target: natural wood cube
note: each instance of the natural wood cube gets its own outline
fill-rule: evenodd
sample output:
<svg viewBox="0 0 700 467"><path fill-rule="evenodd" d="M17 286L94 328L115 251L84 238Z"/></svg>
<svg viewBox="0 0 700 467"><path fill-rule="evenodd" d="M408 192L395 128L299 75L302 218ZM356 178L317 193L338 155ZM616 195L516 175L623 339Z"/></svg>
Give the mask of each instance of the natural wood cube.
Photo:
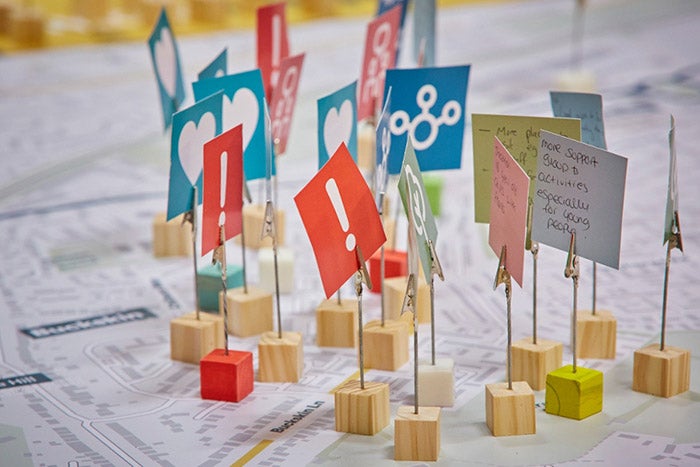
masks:
<svg viewBox="0 0 700 467"><path fill-rule="evenodd" d="M290 248L282 247L278 247L278 255L277 255L279 287L280 293L291 293L294 289L294 251ZM274 253L272 247L264 247L259 249L258 254L259 276L259 285L262 289L272 293L276 293L274 258Z"/></svg>
<svg viewBox="0 0 700 467"><path fill-rule="evenodd" d="M486 384L485 404L486 408L486 423L493 436L503 436L536 434L535 405L534 393L526 381L514 381L510 390L506 382Z"/></svg>
<svg viewBox="0 0 700 467"><path fill-rule="evenodd" d="M265 204L245 204L242 209L243 227L245 234L246 248L258 249L262 247L272 247L272 237L267 237L260 239L263 227L265 214ZM284 245L285 235L285 211L276 208L276 221L275 225L276 229L278 246ZM234 241L240 244L241 240L241 235L235 237Z"/></svg>
<svg viewBox="0 0 700 467"><path fill-rule="evenodd" d="M420 362L418 369L419 402L421 406L429 406L450 407L454 405L454 361L450 358L437 358L434 366L431 361Z"/></svg>
<svg viewBox="0 0 700 467"><path fill-rule="evenodd" d="M406 291L408 278L404 276L385 279L384 282L385 292L384 290L385 309L386 317L390 319L398 319L400 315ZM417 292L415 300L415 306L417 313L417 319L418 323L430 323L430 287L422 277L417 280Z"/></svg>
<svg viewBox="0 0 700 467"><path fill-rule="evenodd" d="M546 378L547 374L561 367L562 363L563 343L550 340L538 339L537 344L533 344L531 336L517 341L512 344L512 379L518 381L526 381L532 389L538 391L545 389L546 385Z"/></svg>
<svg viewBox="0 0 700 467"><path fill-rule="evenodd" d="M253 357L251 352L230 350L227 355L224 348L216 348L200 360L200 379L201 397L205 399L234 402L239 402L252 392L254 383Z"/></svg>
<svg viewBox="0 0 700 467"><path fill-rule="evenodd" d="M14 13L14 5L3 0L0 4L0 35L4 35L9 33L11 29L12 23L12 17Z"/></svg>
<svg viewBox="0 0 700 467"><path fill-rule="evenodd" d="M361 122L358 126L357 137L358 145L357 150L358 154L357 159L357 166L361 169L372 171L376 165L376 130L374 125L367 122Z"/></svg>
<svg viewBox="0 0 700 467"><path fill-rule="evenodd" d="M296 332L283 332L281 339L277 331L270 331L261 335L258 345L258 352L259 364L258 379L262 382L298 382L302 375L303 369L303 343L301 334Z"/></svg>
<svg viewBox="0 0 700 467"><path fill-rule="evenodd" d="M189 223L182 224L183 215L174 218L166 222L166 213L159 213L154 216L152 225L153 233L153 256L158 257L181 256L188 256L192 254L192 238L191 227Z"/></svg>
<svg viewBox="0 0 700 467"><path fill-rule="evenodd" d="M418 414L414 414L414 406L399 406L394 423L394 460L424 461L437 461L441 445L440 434L440 419L441 411L440 407L419 407Z"/></svg>
<svg viewBox="0 0 700 467"><path fill-rule="evenodd" d="M387 383L365 382L365 389L361 388L359 381L354 380L348 382L336 391L334 395L335 405L335 431L366 435L373 435L385 428L389 424L390 418L389 387Z"/></svg>
<svg viewBox="0 0 700 467"><path fill-rule="evenodd" d="M34 8L19 8L15 10L10 19L10 35L13 41L22 48L32 48L44 46L46 40L47 21L40 11Z"/></svg>
<svg viewBox="0 0 700 467"><path fill-rule="evenodd" d="M616 351L616 320L611 312L603 310L599 310L594 314L590 311L582 311L577 313L576 338L577 357L584 358L615 359Z"/></svg>
<svg viewBox="0 0 700 467"><path fill-rule="evenodd" d="M221 276L221 268L218 262L217 264L208 264L197 271L197 290L199 305L201 310L214 311L218 312L220 304L219 295L223 288ZM242 267L232 264L228 264L226 272L226 278L227 290L242 286L243 282L243 272Z"/></svg>
<svg viewBox="0 0 700 467"><path fill-rule="evenodd" d="M688 391L690 384L690 350L665 345L663 352L658 344L653 344L634 351L633 378L632 390L667 398Z"/></svg>
<svg viewBox="0 0 700 467"><path fill-rule="evenodd" d="M319 347L355 347L358 342L358 304L356 299L341 299L340 305L337 299L333 298L322 301L316 310L316 321L317 331L316 342Z"/></svg>
<svg viewBox="0 0 700 467"><path fill-rule="evenodd" d="M385 271L384 279L403 276L407 276L408 272L407 257L407 252L397 250L385 249L384 255L385 263ZM369 271L372 284L371 292L381 293L382 278L381 275L381 253L378 249L369 259Z"/></svg>
<svg viewBox="0 0 700 467"><path fill-rule="evenodd" d="M381 320L374 320L366 324L363 329L364 363L366 368L371 368L383 370L395 371L409 361L408 344L408 326L404 321L398 320L385 320L385 326L381 326Z"/></svg>
<svg viewBox="0 0 700 467"><path fill-rule="evenodd" d="M580 420L602 411L603 403L603 374L599 371L578 366L574 374L572 365L567 365L561 368L549 373L546 380L545 405L546 412L552 414L574 419Z"/></svg>
<svg viewBox="0 0 700 467"><path fill-rule="evenodd" d="M273 330L273 297L270 293L248 284L247 293L245 293L243 287L227 290L226 298L227 302L228 322L228 330L230 334L240 337L246 337L260 334L269 331ZM223 291L219 296L219 308L221 316L223 316Z"/></svg>
<svg viewBox="0 0 700 467"><path fill-rule="evenodd" d="M205 23L221 23L225 22L228 11L228 0L190 0L190 10L192 20Z"/></svg>
<svg viewBox="0 0 700 467"><path fill-rule="evenodd" d="M203 357L218 347L224 347L224 336L223 319L218 316L203 312L199 312L199 320L194 311L170 320L171 359L188 363L198 364Z"/></svg>

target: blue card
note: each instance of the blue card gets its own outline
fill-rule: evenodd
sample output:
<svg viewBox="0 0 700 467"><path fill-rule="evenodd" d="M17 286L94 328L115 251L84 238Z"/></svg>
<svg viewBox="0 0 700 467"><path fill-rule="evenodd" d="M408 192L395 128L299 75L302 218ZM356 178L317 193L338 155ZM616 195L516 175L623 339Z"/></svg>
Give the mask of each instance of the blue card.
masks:
<svg viewBox="0 0 700 467"><path fill-rule="evenodd" d="M389 174L396 174L400 173L407 137L410 136L422 171L461 168L463 140L466 118L466 97L470 65L463 66L408 69L389 69L386 74L385 95L388 89L392 87L391 115L389 124L392 135L392 141L389 157Z"/></svg>
<svg viewBox="0 0 700 467"><path fill-rule="evenodd" d="M402 7L401 17L399 29L397 36L396 57L396 62L398 63L402 41L402 37L406 15L408 8L409 4L409 0L379 0L377 12L375 16L377 17L393 8L398 5L401 5Z"/></svg>
<svg viewBox="0 0 700 467"><path fill-rule="evenodd" d="M193 83L195 99L199 100L218 91L223 91L224 95L222 106L222 124L224 131L243 123L244 172L247 180L263 179L266 175L265 155L264 116L263 106L265 99L262 77L260 70L256 69L249 71L221 77L201 80Z"/></svg>
<svg viewBox="0 0 700 467"><path fill-rule="evenodd" d="M581 141L587 144L603 149L607 149L605 138L601 95L588 93L566 92L550 91L551 106L555 117L562 117L577 118L581 120Z"/></svg>
<svg viewBox="0 0 700 467"><path fill-rule="evenodd" d="M357 111L356 90L357 82L355 81L329 95L317 100L318 124L318 164L319 170L335 152L342 142L345 143L354 161L357 162Z"/></svg>
<svg viewBox="0 0 700 467"><path fill-rule="evenodd" d="M193 205L193 190L196 185L198 191L198 204L202 202L202 178L203 148L204 144L222 132L222 108L223 92L218 92L173 115L172 121L171 150L171 159L167 216L168 220L192 209Z"/></svg>
<svg viewBox="0 0 700 467"><path fill-rule="evenodd" d="M436 0L414 0L414 7L413 16L414 20L413 37L413 50L414 60L418 62L421 52L423 53L421 67L431 67L435 66L435 38L436 16Z"/></svg>
<svg viewBox="0 0 700 467"><path fill-rule="evenodd" d="M164 8L160 12L158 20L148 40L152 62L157 80L163 114L164 128L166 129L171 125L172 116L179 108L185 98L185 88L177 45Z"/></svg>
<svg viewBox="0 0 700 467"><path fill-rule="evenodd" d="M205 67L198 75L198 79L201 80L211 78L216 78L224 76L227 74L227 48L224 48L220 54L212 60L212 62Z"/></svg>
<svg viewBox="0 0 700 467"><path fill-rule="evenodd" d="M390 119L391 97L391 88L387 93L381 113L379 117L376 132L376 144L375 148L376 158L376 196L378 197L381 192L386 192L386 188L388 180L388 158L391 147L391 134L389 124ZM378 209L381 209L379 197L377 201Z"/></svg>

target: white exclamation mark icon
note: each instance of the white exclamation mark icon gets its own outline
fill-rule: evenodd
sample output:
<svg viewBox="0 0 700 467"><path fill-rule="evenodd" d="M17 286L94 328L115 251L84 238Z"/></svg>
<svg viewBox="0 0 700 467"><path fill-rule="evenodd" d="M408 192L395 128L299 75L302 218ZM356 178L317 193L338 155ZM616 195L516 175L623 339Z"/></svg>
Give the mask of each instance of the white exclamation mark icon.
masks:
<svg viewBox="0 0 700 467"><path fill-rule="evenodd" d="M221 153L220 160L221 175L220 182L220 206L222 210L219 217L219 226L223 226L225 224L226 216L224 209L226 198L227 169L227 161L228 155L226 151Z"/></svg>
<svg viewBox="0 0 700 467"><path fill-rule="evenodd" d="M281 55L281 34L282 24L280 15L273 15L272 20L272 69L270 77L270 84L273 89L276 87L279 76L279 70Z"/></svg>
<svg viewBox="0 0 700 467"><path fill-rule="evenodd" d="M329 178L325 185L326 191L333 206L342 229L347 234L345 246L348 251L354 251L356 244L356 240L354 234L348 233L349 227L349 221L344 206L337 184L334 178Z"/></svg>

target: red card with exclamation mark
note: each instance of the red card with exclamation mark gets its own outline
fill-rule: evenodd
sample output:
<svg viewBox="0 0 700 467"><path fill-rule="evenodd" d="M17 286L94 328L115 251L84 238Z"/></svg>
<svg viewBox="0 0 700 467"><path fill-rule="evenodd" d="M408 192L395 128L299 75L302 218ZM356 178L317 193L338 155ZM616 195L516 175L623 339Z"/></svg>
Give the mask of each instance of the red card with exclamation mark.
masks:
<svg viewBox="0 0 700 467"><path fill-rule="evenodd" d="M243 168L242 125L238 125L204 144L203 169L203 202L202 227L202 256L219 245L219 227L224 225L225 241L242 232L242 192Z"/></svg>
<svg viewBox="0 0 700 467"><path fill-rule="evenodd" d="M294 198L315 255L324 289L327 298L337 291L347 279L357 272L359 267L356 254L356 247L360 248L364 259L369 258L386 240L380 217L371 192L357 166L350 155L346 146L343 142L335 153L321 169Z"/></svg>
<svg viewBox="0 0 700 467"><path fill-rule="evenodd" d="M285 9L286 4L282 2L261 7L257 9L257 65L261 71L263 78L266 96L269 100L278 81L279 68L282 60L289 55L289 50Z"/></svg>

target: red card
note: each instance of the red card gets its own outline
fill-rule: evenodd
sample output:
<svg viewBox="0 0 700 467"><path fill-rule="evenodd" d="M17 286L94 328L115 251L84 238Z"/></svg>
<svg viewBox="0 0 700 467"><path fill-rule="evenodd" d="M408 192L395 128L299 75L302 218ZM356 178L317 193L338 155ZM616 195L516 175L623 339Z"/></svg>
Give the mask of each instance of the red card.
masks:
<svg viewBox="0 0 700 467"><path fill-rule="evenodd" d="M395 66L397 40L402 10L401 5L397 5L369 23L367 29L364 56L361 77L358 87L358 120L363 120L374 115L375 109L382 105L386 70Z"/></svg>
<svg viewBox="0 0 700 467"><path fill-rule="evenodd" d="M386 240L380 217L371 192L343 142L335 153L321 169L294 198L303 223L311 242L319 269L325 293L328 299L346 280L359 270L355 247L359 246L364 258L369 258Z"/></svg>
<svg viewBox="0 0 700 467"><path fill-rule="evenodd" d="M224 225L225 241L240 233L242 228L243 155L242 138L242 125L238 125L204 144L203 169L203 203L202 226L202 256L219 245L219 226Z"/></svg>
<svg viewBox="0 0 700 467"><path fill-rule="evenodd" d="M287 57L282 60L279 70L279 77L277 86L273 90L270 105L272 136L276 146L275 154L280 155L285 153L299 82L305 54L300 54L293 56Z"/></svg>
<svg viewBox="0 0 700 467"><path fill-rule="evenodd" d="M257 9L257 64L262 73L266 96L271 96L278 80L279 70L282 60L288 56L289 52L285 8L286 4L283 2L275 4L267 5Z"/></svg>

